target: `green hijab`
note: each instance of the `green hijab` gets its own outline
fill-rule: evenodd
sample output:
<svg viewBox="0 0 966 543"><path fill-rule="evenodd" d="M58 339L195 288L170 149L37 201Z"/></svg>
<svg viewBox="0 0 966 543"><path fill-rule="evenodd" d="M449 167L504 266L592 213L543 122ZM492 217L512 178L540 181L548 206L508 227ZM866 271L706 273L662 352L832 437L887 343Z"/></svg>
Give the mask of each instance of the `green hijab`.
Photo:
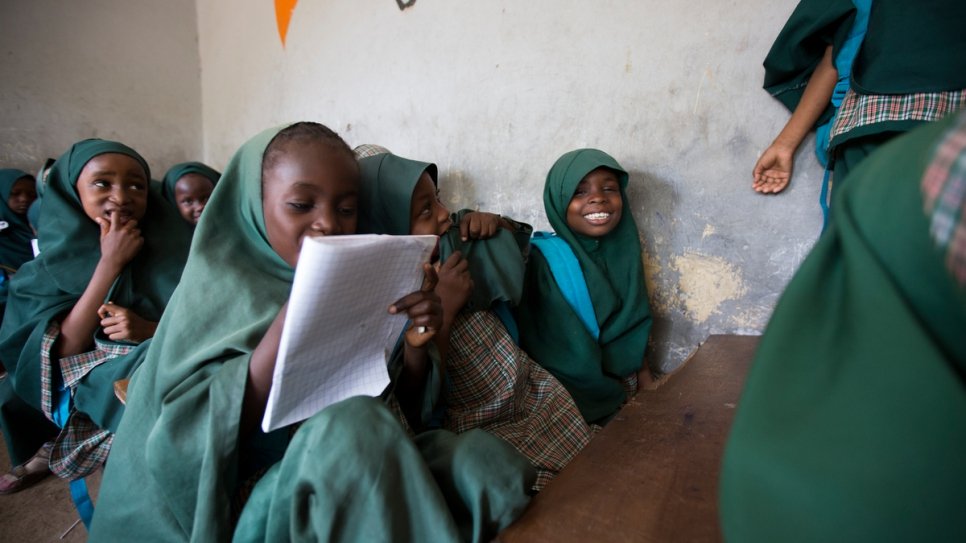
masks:
<svg viewBox="0 0 966 543"><path fill-rule="evenodd" d="M933 243L919 182L933 161L937 142L955 125L956 115L944 121L931 123L885 145L851 173L825 232L786 288L765 331L741 398L724 456L720 493L722 529L728 541L966 541L966 465L963 461L966 439L966 291L945 266L945 252ZM961 183L947 202L961 210L966 203ZM965 164L966 153L959 144L953 163ZM966 126L959 126L957 137L964 142Z"/></svg>
<svg viewBox="0 0 966 543"><path fill-rule="evenodd" d="M562 296L546 261L538 251L534 251L529 261L519 322L522 346L535 360L557 376L570 392L587 420L593 422L610 416L626 399L621 380L642 367L652 321L645 286L639 235L625 191L629 176L616 160L604 152L593 149L581 149L564 154L549 171L544 190L544 204L548 219L558 236L567 242L580 264L600 329L599 340L595 341ZM585 176L601 166L618 173L622 199L622 218L613 231L600 238L590 238L573 233L566 223L566 210L577 186Z"/></svg>
<svg viewBox="0 0 966 543"><path fill-rule="evenodd" d="M23 171L15 169L0 169L0 219L8 224L0 232L0 266L14 270L19 269L21 265L33 258L31 243L33 233L25 215L16 214L7 204L14 185L19 180L25 178L33 180L33 176Z"/></svg>
<svg viewBox="0 0 966 543"><path fill-rule="evenodd" d="M215 186L221 176L221 173L200 162L185 162L174 165L170 168L165 175L162 182L162 189L165 199L173 205L177 205L175 194L175 186L178 180L185 175L193 173L198 174L210 180Z"/></svg>
<svg viewBox="0 0 966 543"><path fill-rule="evenodd" d="M515 305L519 302L525 268L523 254L528 248L529 226L521 225L525 231L522 240L516 239L513 233L501 228L495 236L486 240L461 240L458 221L470 210L462 210L452 215L453 225L440 239L440 260L444 261L457 250L467 259L474 284L474 290L465 307L466 310L486 310L495 302L502 301ZM411 204L414 189L423 173L429 173L435 186L439 184L436 164L406 159L387 152L359 159L362 181L360 189L360 232L396 235L410 234Z"/></svg>
<svg viewBox="0 0 966 543"><path fill-rule="evenodd" d="M181 284L173 296L143 364L129 386L130 401L117 435L102 487L92 533L93 539L124 539L125 518L135 522L155 540L227 541L231 539L230 500L236 490L239 447L239 425L250 356L288 298L295 271L275 253L268 241L262 207L261 171L264 151L272 139L284 126L262 132L243 145L230 161L204 213L209 218L198 225Z"/></svg>
<svg viewBox="0 0 966 543"><path fill-rule="evenodd" d="M120 143L96 139L88 139L75 144L56 161L49 174L41 212L42 216L39 232L40 256L23 265L12 281L7 308L0 334L0 359L15 378L14 383L19 394L34 407L40 406L40 355L43 336L52 320L59 320L74 306L85 290L101 255L99 226L85 214L75 185L83 167L93 158L104 153L119 153L132 157L140 163L148 176L150 172L144 160L136 151ZM190 241L190 231L176 213L161 201L160 193L151 185L145 215L139 223L144 241L143 247L115 281L108 298L149 320L159 320L167 302L179 281ZM106 337L98 339L110 343Z"/></svg>

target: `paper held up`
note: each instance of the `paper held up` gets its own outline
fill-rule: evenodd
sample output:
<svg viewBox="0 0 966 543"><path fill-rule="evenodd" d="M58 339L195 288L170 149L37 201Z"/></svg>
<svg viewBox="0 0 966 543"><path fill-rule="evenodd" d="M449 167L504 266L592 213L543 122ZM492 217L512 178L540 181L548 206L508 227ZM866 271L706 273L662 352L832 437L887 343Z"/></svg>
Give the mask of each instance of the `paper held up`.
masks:
<svg viewBox="0 0 966 543"><path fill-rule="evenodd" d="M348 235L304 238L295 274L262 428L266 432L307 419L333 403L358 395L378 396L390 383L387 362L406 323L406 315L390 315L387 310L390 304L421 287L423 279L422 263L428 262L438 238L433 236Z"/></svg>

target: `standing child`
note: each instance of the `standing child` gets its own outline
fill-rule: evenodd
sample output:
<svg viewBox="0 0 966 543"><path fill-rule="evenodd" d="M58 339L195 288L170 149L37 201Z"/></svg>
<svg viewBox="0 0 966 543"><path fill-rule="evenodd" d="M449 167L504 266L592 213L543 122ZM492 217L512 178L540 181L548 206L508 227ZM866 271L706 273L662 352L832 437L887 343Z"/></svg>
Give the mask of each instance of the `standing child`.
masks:
<svg viewBox="0 0 966 543"><path fill-rule="evenodd" d="M458 433L479 428L505 440L526 456L539 472L535 490L539 490L588 443L591 433L569 395L556 379L531 360L511 336L517 329L509 307L519 303L524 272L524 252L528 248L529 226L511 222L494 214L464 211L451 215L438 199L436 166L387 153L361 159L363 216L362 230L391 235L428 234L440 236L438 293L443 306L443 326L437 334L437 346L444 355L443 427Z"/></svg>
<svg viewBox="0 0 966 543"><path fill-rule="evenodd" d="M148 166L136 151L120 143L93 139L79 142L58 159L50 172L44 198L39 236L43 253L23 266L12 281L7 311L0 334L0 360L9 368L17 394L63 429L55 441L50 460L51 470L63 478L76 479L91 473L104 462L124 407L114 395L114 382L128 377L142 360L149 339L180 277L188 246L188 230L151 187Z"/></svg>
<svg viewBox="0 0 966 543"><path fill-rule="evenodd" d="M182 218L192 226L197 225L203 211L221 175L219 172L200 162L187 162L178 164L168 170L162 181L164 198L175 206Z"/></svg>
<svg viewBox="0 0 966 543"><path fill-rule="evenodd" d="M549 171L544 191L545 210L556 235L536 233L533 240L535 250L530 256L519 315L522 347L567 388L587 422L605 424L637 388L637 373L644 365L645 352L652 322L644 279L639 234L624 193L629 176L612 157L596 149L581 149L564 154Z"/></svg>
<svg viewBox="0 0 966 543"><path fill-rule="evenodd" d="M358 207L359 169L351 150L338 135L318 123L298 123L284 128L267 130L251 139L233 156L197 230L183 280L164 316L145 363L131 381L130 395L139 399L127 408L103 482L91 535L93 540L224 541L424 541L489 540L524 508L534 473L510 447L482 432L465 438L443 431L427 431L411 439L383 401L359 396L331 406L300 424L264 435L258 428L265 409L300 247L303 238L355 233ZM399 401L411 427L422 426L422 407L432 404L434 362L429 343L442 321L442 309L434 293L435 273L427 266L425 287L387 306L387 310L410 317L412 324L392 358L389 397Z"/></svg>

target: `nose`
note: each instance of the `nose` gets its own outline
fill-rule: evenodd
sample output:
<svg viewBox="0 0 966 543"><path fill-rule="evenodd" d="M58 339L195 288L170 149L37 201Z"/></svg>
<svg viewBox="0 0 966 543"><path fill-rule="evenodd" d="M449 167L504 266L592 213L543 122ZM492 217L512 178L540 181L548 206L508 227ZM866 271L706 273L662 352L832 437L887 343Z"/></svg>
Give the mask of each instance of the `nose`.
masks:
<svg viewBox="0 0 966 543"><path fill-rule="evenodd" d="M312 231L320 235L326 236L331 235L338 235L342 233L340 224L336 217L334 210L321 210L312 223L311 227Z"/></svg>
<svg viewBox="0 0 966 543"><path fill-rule="evenodd" d="M596 190L592 190L589 195L588 201L594 203L598 203L604 201L604 196L602 191Z"/></svg>
<svg viewBox="0 0 966 543"><path fill-rule="evenodd" d="M117 205L122 205L126 203L131 199L129 195L123 186L114 186L110 194L110 200Z"/></svg>

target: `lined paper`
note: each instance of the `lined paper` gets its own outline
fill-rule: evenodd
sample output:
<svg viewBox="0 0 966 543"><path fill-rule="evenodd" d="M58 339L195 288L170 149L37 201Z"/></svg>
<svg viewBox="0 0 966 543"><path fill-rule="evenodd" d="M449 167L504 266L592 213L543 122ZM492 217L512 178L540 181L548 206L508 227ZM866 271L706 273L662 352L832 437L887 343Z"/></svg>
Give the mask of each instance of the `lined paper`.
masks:
<svg viewBox="0 0 966 543"><path fill-rule="evenodd" d="M376 396L383 392L390 382L387 367L388 358L407 320L405 315L389 315L388 308L391 303L420 288L423 280L422 264L428 261L437 242L437 236L352 235L311 238L305 238L298 261L262 427L267 432L307 419L333 403L358 395Z"/></svg>

